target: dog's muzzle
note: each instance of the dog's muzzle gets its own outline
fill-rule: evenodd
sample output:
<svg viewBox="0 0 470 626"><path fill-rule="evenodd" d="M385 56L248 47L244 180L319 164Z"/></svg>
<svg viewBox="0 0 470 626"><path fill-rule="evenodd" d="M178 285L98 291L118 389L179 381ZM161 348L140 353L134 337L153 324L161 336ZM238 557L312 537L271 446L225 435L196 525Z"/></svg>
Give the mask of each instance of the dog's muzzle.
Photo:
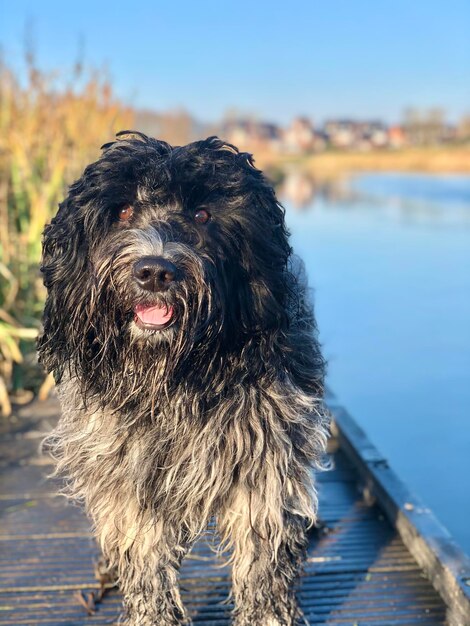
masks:
<svg viewBox="0 0 470 626"><path fill-rule="evenodd" d="M166 259L159 257L146 256L136 262L133 267L133 275L134 279L140 288L148 292L155 293L163 292L167 291L176 280L177 269L175 265ZM140 328L144 328L148 330L162 330L172 324L174 320L174 308L165 304L153 303L151 304L138 304L134 310L136 323Z"/></svg>
<svg viewBox="0 0 470 626"><path fill-rule="evenodd" d="M152 257L148 256L141 259L134 264L133 271L134 278L139 286L146 291L155 292L161 292L165 291L175 282L177 270L176 266L169 261L161 257Z"/></svg>

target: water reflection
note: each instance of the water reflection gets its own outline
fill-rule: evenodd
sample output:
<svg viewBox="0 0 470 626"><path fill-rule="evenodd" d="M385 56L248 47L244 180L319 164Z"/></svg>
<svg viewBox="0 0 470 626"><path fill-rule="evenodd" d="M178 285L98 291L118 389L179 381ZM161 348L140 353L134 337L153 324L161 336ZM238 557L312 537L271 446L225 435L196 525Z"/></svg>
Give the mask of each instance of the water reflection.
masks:
<svg viewBox="0 0 470 626"><path fill-rule="evenodd" d="M330 210L347 210L358 208L362 211L381 209L382 214L390 219L420 223L433 223L440 226L470 226L470 179L465 176L435 176L411 174L363 174L331 176L327 178L313 175L298 168L290 168L277 174L277 194L283 204L287 204L297 212L311 211L320 206Z"/></svg>
<svg viewBox="0 0 470 626"><path fill-rule="evenodd" d="M286 202L299 211L310 209L316 199L322 199L328 202L338 202L344 200L350 200L352 191L349 184L347 177L340 177L340 176L329 178L316 177L300 169L293 168L284 171L278 178L277 193L282 202Z"/></svg>

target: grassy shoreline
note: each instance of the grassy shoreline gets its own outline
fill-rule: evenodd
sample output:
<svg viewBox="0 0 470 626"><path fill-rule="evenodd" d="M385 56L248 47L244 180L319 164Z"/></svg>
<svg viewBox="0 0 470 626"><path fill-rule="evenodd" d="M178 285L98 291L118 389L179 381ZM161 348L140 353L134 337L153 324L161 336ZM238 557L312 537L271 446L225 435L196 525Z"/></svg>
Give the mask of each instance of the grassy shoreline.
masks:
<svg viewBox="0 0 470 626"><path fill-rule="evenodd" d="M327 177L361 171L391 171L439 174L449 174L453 173L470 174L470 146L458 146L460 147L413 148L391 151L354 152L336 151L328 151L310 155L290 156L264 152L256 154L256 165L262 169L283 169L287 167L297 167L307 173Z"/></svg>

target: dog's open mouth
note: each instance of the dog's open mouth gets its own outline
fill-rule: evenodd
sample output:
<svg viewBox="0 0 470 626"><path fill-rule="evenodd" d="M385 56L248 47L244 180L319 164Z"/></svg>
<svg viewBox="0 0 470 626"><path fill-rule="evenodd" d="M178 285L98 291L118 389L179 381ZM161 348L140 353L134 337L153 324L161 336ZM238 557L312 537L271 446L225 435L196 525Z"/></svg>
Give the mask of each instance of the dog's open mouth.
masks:
<svg viewBox="0 0 470 626"><path fill-rule="evenodd" d="M174 322L174 312L173 307L165 305L144 305L140 304L135 306L134 310L135 316L135 321L138 326L145 329L158 331L169 327Z"/></svg>

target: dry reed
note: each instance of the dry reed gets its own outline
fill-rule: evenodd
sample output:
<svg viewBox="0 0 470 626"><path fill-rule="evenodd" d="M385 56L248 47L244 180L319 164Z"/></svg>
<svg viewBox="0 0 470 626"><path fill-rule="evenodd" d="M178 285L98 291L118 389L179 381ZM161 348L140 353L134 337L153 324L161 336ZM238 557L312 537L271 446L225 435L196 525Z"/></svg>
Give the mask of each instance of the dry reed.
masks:
<svg viewBox="0 0 470 626"><path fill-rule="evenodd" d="M132 126L133 111L120 104L113 94L108 80L97 72L86 76L78 66L72 74L70 84L63 84L58 77L40 70L29 55L25 81L20 81L6 64L0 65L0 411L6 414L11 410L7 392L27 386L24 367L18 367L34 349L45 294L38 269L41 250L41 234L45 224L55 212L67 186L79 175L85 164L97 157L99 146L112 137L117 130Z"/></svg>

